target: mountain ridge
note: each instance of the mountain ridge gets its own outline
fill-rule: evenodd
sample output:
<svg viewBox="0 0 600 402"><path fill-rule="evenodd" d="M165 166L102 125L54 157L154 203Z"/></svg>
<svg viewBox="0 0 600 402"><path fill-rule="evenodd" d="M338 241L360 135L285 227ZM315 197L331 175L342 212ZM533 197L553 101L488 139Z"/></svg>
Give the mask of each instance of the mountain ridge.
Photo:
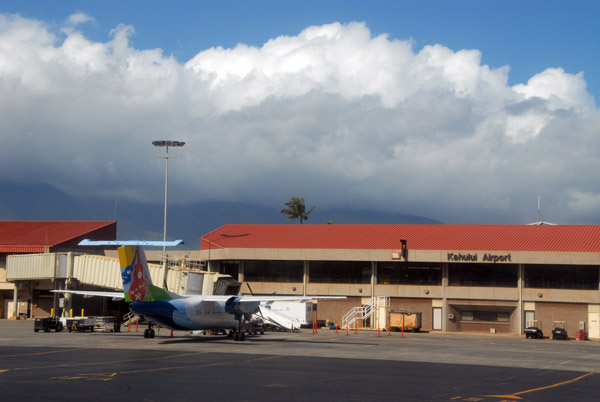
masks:
<svg viewBox="0 0 600 402"><path fill-rule="evenodd" d="M132 239L159 240L163 238L164 205L150 204L126 200L117 200L97 197L81 199L71 196L46 183L24 183L0 182L0 220L117 220L118 239ZM187 245L199 245L200 237L226 224L298 224L297 221L286 221L286 217L280 213L280 209L242 202L201 201L187 205L170 204L168 210L168 239L184 238ZM317 207L310 215L307 224L324 224L331 220L334 224L437 224L442 223L429 218L396 213L388 213L366 209L321 209Z"/></svg>

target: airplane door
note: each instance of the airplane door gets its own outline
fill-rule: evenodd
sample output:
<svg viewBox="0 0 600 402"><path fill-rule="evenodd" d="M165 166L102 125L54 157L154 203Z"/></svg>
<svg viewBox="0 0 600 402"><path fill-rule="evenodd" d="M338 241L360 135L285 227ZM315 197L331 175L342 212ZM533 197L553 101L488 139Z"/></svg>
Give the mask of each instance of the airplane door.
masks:
<svg viewBox="0 0 600 402"><path fill-rule="evenodd" d="M432 329L435 330L442 330L442 308L440 307L434 307L433 310L433 324Z"/></svg>

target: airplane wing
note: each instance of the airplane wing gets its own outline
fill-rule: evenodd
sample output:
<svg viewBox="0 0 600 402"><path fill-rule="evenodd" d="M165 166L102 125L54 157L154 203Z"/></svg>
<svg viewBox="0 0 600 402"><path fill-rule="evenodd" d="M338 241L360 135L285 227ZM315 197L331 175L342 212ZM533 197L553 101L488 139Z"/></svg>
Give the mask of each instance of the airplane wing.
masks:
<svg viewBox="0 0 600 402"><path fill-rule="evenodd" d="M84 239L77 245L84 246L153 246L157 247L164 246L177 246L184 243L183 239L179 239L174 241L157 241L135 240L131 240L121 241L117 240L111 241L93 241L88 239Z"/></svg>
<svg viewBox="0 0 600 402"><path fill-rule="evenodd" d="M232 298L236 299L237 302L263 302L286 301L304 301L330 299L346 299L346 296L248 296L217 295L213 296L207 296L203 297L203 301L212 301L217 302L222 301L226 301Z"/></svg>
<svg viewBox="0 0 600 402"><path fill-rule="evenodd" d="M95 291L71 290L51 290L51 292L58 293L67 293L72 294L83 295L85 299L94 296L105 297L109 297L116 301L124 299L124 292Z"/></svg>

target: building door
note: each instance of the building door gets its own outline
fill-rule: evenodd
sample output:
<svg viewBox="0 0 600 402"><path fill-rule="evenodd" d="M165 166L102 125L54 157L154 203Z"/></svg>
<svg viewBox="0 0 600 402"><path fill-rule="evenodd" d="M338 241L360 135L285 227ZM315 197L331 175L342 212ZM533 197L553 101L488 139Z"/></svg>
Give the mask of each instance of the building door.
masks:
<svg viewBox="0 0 600 402"><path fill-rule="evenodd" d="M524 328L536 327L538 326L536 321L535 320L535 311L525 311L525 317Z"/></svg>
<svg viewBox="0 0 600 402"><path fill-rule="evenodd" d="M588 315L588 326L589 324L588 333L588 337L591 338L600 338L600 313L596 312L589 312Z"/></svg>
<svg viewBox="0 0 600 402"><path fill-rule="evenodd" d="M433 310L433 322L432 329L435 330L442 330L442 308L440 307L434 307Z"/></svg>

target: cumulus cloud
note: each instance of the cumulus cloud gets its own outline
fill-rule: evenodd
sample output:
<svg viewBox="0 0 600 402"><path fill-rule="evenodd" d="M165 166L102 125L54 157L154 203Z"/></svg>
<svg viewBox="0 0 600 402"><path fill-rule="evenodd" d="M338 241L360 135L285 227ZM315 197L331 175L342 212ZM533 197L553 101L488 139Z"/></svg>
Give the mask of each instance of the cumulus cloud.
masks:
<svg viewBox="0 0 600 402"><path fill-rule="evenodd" d="M453 51L440 44L415 50L414 43L372 34L364 23L332 24L308 27L297 35L274 37L259 48L242 44L228 49L218 47L204 50L183 64L157 50L137 50L129 43L135 28L118 25L107 43L92 42L76 29L53 33L41 22L10 15L0 15L0 117L2 121L0 156L0 179L45 180L77 194L98 194L161 202L162 150L151 146L152 139L173 139L187 142L185 148L172 150L170 203L200 200L241 200L279 207L291 196L300 195L323 208L337 206L371 208L422 215L447 222L522 223L535 220L538 193L550 212L543 219L560 223L600 223L600 215L593 208L600 196L600 187L594 178L600 164L599 113L592 96L587 92L583 72L569 73L560 68L548 68L521 85L508 86L509 67L493 68L482 64L480 50ZM86 14L71 17L71 27L91 19Z"/></svg>
<svg viewBox="0 0 600 402"><path fill-rule="evenodd" d="M89 22L94 22L95 18L92 17L87 14L82 12L78 12L73 14L68 17L68 24L74 26L82 24Z"/></svg>

